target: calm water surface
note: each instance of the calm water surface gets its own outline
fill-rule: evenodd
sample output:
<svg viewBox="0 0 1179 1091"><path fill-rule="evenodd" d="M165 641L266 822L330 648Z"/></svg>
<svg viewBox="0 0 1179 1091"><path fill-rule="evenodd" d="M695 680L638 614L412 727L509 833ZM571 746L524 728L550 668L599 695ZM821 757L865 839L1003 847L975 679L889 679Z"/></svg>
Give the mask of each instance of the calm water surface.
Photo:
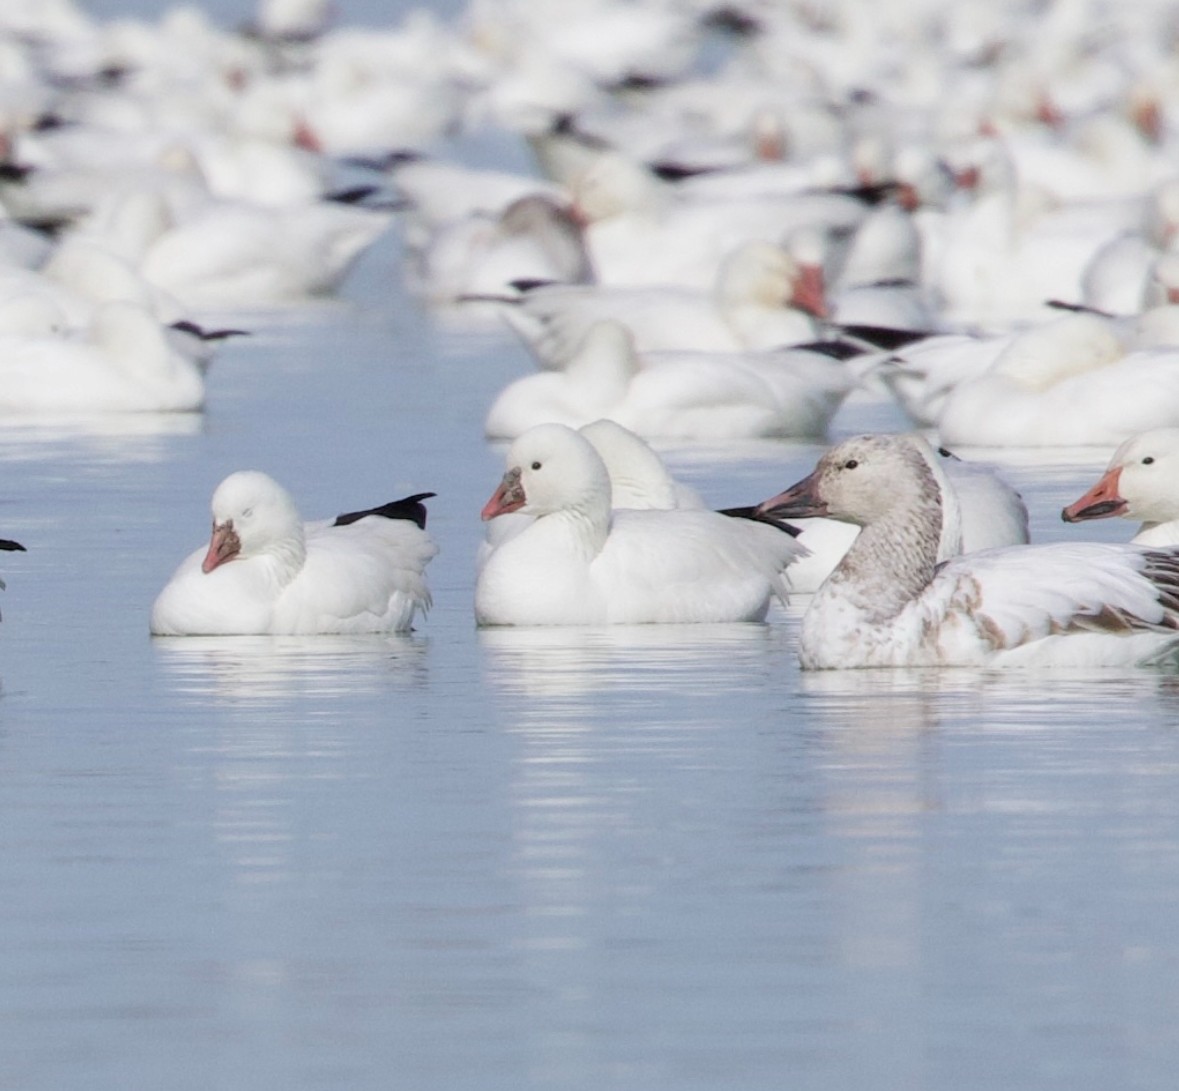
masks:
<svg viewBox="0 0 1179 1091"><path fill-rule="evenodd" d="M801 676L791 652L796 616L777 614L768 625L476 633L470 608L479 509L502 473L501 455L481 440L481 420L494 391L529 365L510 339L445 334L402 298L391 240L372 253L349 285L349 302L230 344L214 364L203 418L0 427L0 533L25 542L28 554L5 554L0 676L0 1088L29 1091L405 1089L1174 1088L1179 1041L1179 678L1161 673L1006 675L960 671ZM147 608L174 564L207 535L209 493L226 472L249 466L273 472L313 518L432 488L431 527L443 550L431 569L436 607L408 637L150 640ZM720 505L760 500L808 470L816 446L755 443L729 451L669 450L672 466ZM1108 452L1080 452L1053 466L1013 456L1006 469L1028 498L1039 539L1067 537L1057 512L1089 483ZM886 406L850 405L835 433L900 425ZM1115 540L1130 529L1112 520L1079 530Z"/></svg>

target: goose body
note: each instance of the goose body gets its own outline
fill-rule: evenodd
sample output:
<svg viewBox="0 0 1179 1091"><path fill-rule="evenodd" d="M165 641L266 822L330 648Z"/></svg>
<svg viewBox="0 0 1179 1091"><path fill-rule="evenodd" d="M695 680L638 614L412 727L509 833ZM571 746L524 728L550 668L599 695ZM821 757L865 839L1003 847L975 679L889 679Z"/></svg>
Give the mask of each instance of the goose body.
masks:
<svg viewBox="0 0 1179 1091"><path fill-rule="evenodd" d="M523 434L509 448L505 477L482 512L485 520L516 511L536 517L532 523L494 549L477 575L474 613L480 625L577 625L761 621L774 598L786 599L786 567L803 552L791 536L774 526L702 510L612 510L610 478L601 458L587 439L565 426L546 423Z"/></svg>
<svg viewBox="0 0 1179 1091"><path fill-rule="evenodd" d="M947 396L936 426L943 442L952 445L1003 446L1114 445L1137 432L1179 423L1179 353L1171 347L1144 349L1127 354L1105 320L1090 314L1073 314L1030 332L1012 342L983 374L958 384Z"/></svg>
<svg viewBox="0 0 1179 1091"><path fill-rule="evenodd" d="M329 521L303 523L289 493L270 477L254 470L233 473L217 487L212 499L213 531L210 544L189 554L157 597L151 611L150 631L157 636L408 632L417 611L425 612L431 604L424 569L437 550L425 529L424 494Z"/></svg>
<svg viewBox="0 0 1179 1091"><path fill-rule="evenodd" d="M88 328L71 337L53 329L0 335L0 411L22 413L182 412L199 410L204 403L204 383L199 366L190 357L175 350L164 328L149 312L131 303L106 303L97 308Z"/></svg>
<svg viewBox="0 0 1179 1091"><path fill-rule="evenodd" d="M628 330L616 321L597 322L563 371L542 372L516 380L500 393L487 414L485 427L488 437L512 438L541 422L559 422L575 428L604 415L645 437L719 439L822 434L852 385L852 377L841 361L803 350L727 355L683 352L639 358Z"/></svg>
<svg viewBox="0 0 1179 1091"><path fill-rule="evenodd" d="M710 292L670 286L624 287L560 284L539 286L524 293L505 312L505 318L519 332L544 367L562 368L596 322L615 319L629 328L639 352L683 350L726 352L771 348L813 340L821 332L814 319L825 311L817 268L800 261L784 247L755 240L739 247L724 260Z"/></svg>
<svg viewBox="0 0 1179 1091"><path fill-rule="evenodd" d="M782 518L827 515L861 525L860 536L814 597L800 624L799 653L803 669L945 666L1129 666L1169 652L1179 638L1179 552L1105 543L1063 543L995 549L939 562L939 555L960 531L954 497L944 489L924 441L913 435L856 436L827 451L809 477L760 506L761 512Z"/></svg>

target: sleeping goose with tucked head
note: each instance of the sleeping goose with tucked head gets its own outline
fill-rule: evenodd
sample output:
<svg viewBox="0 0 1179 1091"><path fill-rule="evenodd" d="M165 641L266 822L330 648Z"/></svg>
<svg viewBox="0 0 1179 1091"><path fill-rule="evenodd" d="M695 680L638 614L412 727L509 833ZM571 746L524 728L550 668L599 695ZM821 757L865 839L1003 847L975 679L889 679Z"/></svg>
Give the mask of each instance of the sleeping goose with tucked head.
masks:
<svg viewBox="0 0 1179 1091"><path fill-rule="evenodd" d="M562 424L542 424L527 431L512 444L507 455L507 472L481 513L485 521L516 510L535 517L535 521L496 547L486 559L475 584L475 615L479 625L576 625L761 621L774 598L786 600L788 565L804 552L790 533L771 525L703 510L613 510L610 478L604 462L588 439Z"/></svg>
<svg viewBox="0 0 1179 1091"><path fill-rule="evenodd" d="M303 522L290 494L269 476L256 470L232 473L216 488L212 500L213 529L210 542L183 561L156 600L151 611L151 633L158 635L208 635L408 632L417 611L427 611L431 600L425 579L425 567L438 550L425 530L426 512L422 501L435 494L426 493L337 517L334 521Z"/></svg>
<svg viewBox="0 0 1179 1091"><path fill-rule="evenodd" d="M939 562L957 531L958 512L924 440L913 435L865 435L846 440L826 452L811 475L758 507L760 513L778 518L829 516L859 525L862 532L812 600L800 626L800 661L804 669L947 666L1128 666L1171 652L1179 641L1179 551L1106 543L1063 543L995 549Z"/></svg>
<svg viewBox="0 0 1179 1091"><path fill-rule="evenodd" d="M1158 428L1127 439L1115 452L1104 474L1083 496L1063 509L1062 518L1068 523L1119 515L1142 524L1131 542L1149 546L1179 546L1179 428Z"/></svg>

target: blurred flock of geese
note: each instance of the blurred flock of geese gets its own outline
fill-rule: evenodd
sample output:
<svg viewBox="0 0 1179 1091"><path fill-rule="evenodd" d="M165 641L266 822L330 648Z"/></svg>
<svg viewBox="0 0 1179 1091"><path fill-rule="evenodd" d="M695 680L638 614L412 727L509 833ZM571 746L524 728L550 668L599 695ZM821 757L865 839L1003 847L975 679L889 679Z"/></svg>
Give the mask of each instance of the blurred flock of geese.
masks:
<svg viewBox="0 0 1179 1091"><path fill-rule="evenodd" d="M242 331L208 316L268 309L281 316L335 290L358 257L389 230L401 232L405 284L440 323L509 326L537 366L502 390L486 411L487 438L509 441L504 477L483 509L488 531L475 567L474 616L480 625L572 625L763 621L775 601L810 595L798 632L802 667L1037 665L1103 667L1175 660L1179 623L1179 9L1164 0L1002 0L987 4L933 0L474 0L450 22L422 10L385 29L338 25L326 0L262 0L243 27L220 28L196 7L177 7L157 20L96 21L72 0L5 0L0 14L0 415L200 411L219 345ZM309 524L277 481L243 470L215 490L212 539L183 562L152 608L151 631L164 635L405 631L431 603L425 572L432 555L424 493ZM850 394L896 400L914 431L853 437L828 449L809 477L754 507L713 512L670 474L648 442L822 436ZM1113 451L1108 471L1062 513L1068 522L1120 515L1142 524L1133 542L1029 545L1023 501L993 472L946 449L1079 446ZM526 142L536 170L520 173L463 166L453 140L484 131Z"/></svg>

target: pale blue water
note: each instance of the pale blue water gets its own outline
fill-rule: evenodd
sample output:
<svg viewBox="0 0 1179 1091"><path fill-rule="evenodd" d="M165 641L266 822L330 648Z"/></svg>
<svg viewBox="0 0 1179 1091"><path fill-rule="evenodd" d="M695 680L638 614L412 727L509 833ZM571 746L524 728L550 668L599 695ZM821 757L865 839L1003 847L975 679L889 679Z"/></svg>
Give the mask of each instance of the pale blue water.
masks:
<svg viewBox="0 0 1179 1091"><path fill-rule="evenodd" d="M32 1090L152 1088L298 1091L323 1088L1172 1088L1179 1051L1179 686L1155 673L1033 677L950 672L803 677L794 663L790 617L761 626L476 633L469 614L479 509L502 469L479 429L488 398L527 363L511 340L444 337L401 296L388 240L367 259L348 291L360 308L230 345L214 365L205 420L131 437L5 428L0 532L23 540L30 552L5 556L0 678L0 1087ZM176 561L206 535L208 493L228 470L265 467L291 486L307 515L324 515L411 491L435 489L430 525L443 550L431 570L437 606L412 637L151 641L146 632L147 606ZM671 463L719 503L754 500L798 477L816 448L760 443L727 458L672 450ZM1067 535L1056 514L1097 469L1094 465L1013 466L1043 537ZM865 405L838 418L840 433L889 416ZM1113 521L1085 528L1112 539L1129 530Z"/></svg>
<svg viewBox="0 0 1179 1091"><path fill-rule="evenodd" d="M804 677L793 660L793 617L755 626L477 633L470 609L479 510L503 468L480 434L489 398L529 364L511 339L442 334L399 290L396 247L386 239L350 280L349 305L230 344L214 364L205 417L79 429L0 427L0 534L24 541L28 554L1 554L0 694L0 1087L7 1091L335 1091L805 1089L1171 1089L1179 1060L1179 683L1174 675L1140 672L1027 676L964 672L872 672ZM227 472L251 466L273 472L312 518L432 488L430 527L444 550L430 569L436 608L411 637L151 641L146 610L175 563L207 535L209 492ZM671 465L720 505L760 500L808 470L816 446L764 443L724 452L669 450ZM1128 536L1117 520L1066 529L1057 512L1091 482L1103 456L1080 452L1061 465L1010 464L1041 538ZM835 432L899 426L896 415L871 403L848 406Z"/></svg>

